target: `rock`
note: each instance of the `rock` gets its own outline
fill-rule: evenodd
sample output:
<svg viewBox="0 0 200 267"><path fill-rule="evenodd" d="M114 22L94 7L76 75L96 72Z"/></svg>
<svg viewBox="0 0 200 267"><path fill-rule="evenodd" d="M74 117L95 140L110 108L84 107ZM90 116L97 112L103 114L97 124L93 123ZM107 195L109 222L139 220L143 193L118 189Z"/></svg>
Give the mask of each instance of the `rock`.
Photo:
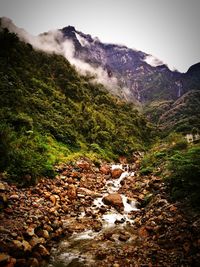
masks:
<svg viewBox="0 0 200 267"><path fill-rule="evenodd" d="M5 266L8 267L12 267L16 266L16 259L14 258L10 258L9 263Z"/></svg>
<svg viewBox="0 0 200 267"><path fill-rule="evenodd" d="M119 168L117 168L112 170L111 171L111 175L113 179L116 179L120 177L123 172L123 170Z"/></svg>
<svg viewBox="0 0 200 267"><path fill-rule="evenodd" d="M22 246L24 247L24 251L31 251L32 249L31 245L29 244L30 243L25 240L22 241Z"/></svg>
<svg viewBox="0 0 200 267"><path fill-rule="evenodd" d="M10 198L8 199L13 200L18 200L19 198L20 197L16 194L14 194L8 197Z"/></svg>
<svg viewBox="0 0 200 267"><path fill-rule="evenodd" d="M0 233L9 234L11 232L3 226L0 226Z"/></svg>
<svg viewBox="0 0 200 267"><path fill-rule="evenodd" d="M21 241L17 240L13 240L13 242L16 248L18 249L22 249L23 246Z"/></svg>
<svg viewBox="0 0 200 267"><path fill-rule="evenodd" d="M119 241L121 241L126 242L130 237L130 235L126 233L122 233L119 235L119 239L118 237Z"/></svg>
<svg viewBox="0 0 200 267"><path fill-rule="evenodd" d="M33 236L35 233L34 232L34 228L32 227L28 227L28 230L27 228L26 232L29 236Z"/></svg>
<svg viewBox="0 0 200 267"><path fill-rule="evenodd" d="M0 193L0 209L3 208L7 207L8 203L8 199L5 193Z"/></svg>
<svg viewBox="0 0 200 267"><path fill-rule="evenodd" d="M102 165L100 168L100 172L106 175L110 174L111 170L110 166L108 165Z"/></svg>
<svg viewBox="0 0 200 267"><path fill-rule="evenodd" d="M2 183L0 181L0 192L3 191L1 192L6 191L6 186Z"/></svg>
<svg viewBox="0 0 200 267"><path fill-rule="evenodd" d="M51 195L49 198L55 207L57 201L57 197L55 195Z"/></svg>
<svg viewBox="0 0 200 267"><path fill-rule="evenodd" d="M49 251L42 245L39 245L38 248L38 252L39 252L41 256L45 257L50 255Z"/></svg>
<svg viewBox="0 0 200 267"><path fill-rule="evenodd" d="M29 244L33 247L34 247L39 244L44 244L45 243L45 239L43 237L33 236L31 240L30 239Z"/></svg>
<svg viewBox="0 0 200 267"><path fill-rule="evenodd" d="M143 238L147 238L149 235L147 230L146 227L142 226L139 230L139 236Z"/></svg>
<svg viewBox="0 0 200 267"><path fill-rule="evenodd" d="M76 189L75 185L71 184L68 186L68 198L71 200L75 199L77 195Z"/></svg>
<svg viewBox="0 0 200 267"><path fill-rule="evenodd" d="M44 239L49 239L49 232L46 230L42 230L42 237L46 238Z"/></svg>
<svg viewBox="0 0 200 267"><path fill-rule="evenodd" d="M0 253L0 266L2 266L2 265L7 263L10 259L10 256L9 255L4 253Z"/></svg>
<svg viewBox="0 0 200 267"><path fill-rule="evenodd" d="M107 205L110 205L116 208L122 208L124 207L121 195L117 193L114 193L110 194L106 196L102 199L103 203Z"/></svg>
<svg viewBox="0 0 200 267"><path fill-rule="evenodd" d="M32 249L31 245L25 240L20 241L18 240L13 240L13 242L16 248L20 250L29 251L33 250Z"/></svg>
<svg viewBox="0 0 200 267"><path fill-rule="evenodd" d="M28 261L29 266L34 267L39 267L40 265L37 259L35 258L30 258Z"/></svg>
<svg viewBox="0 0 200 267"><path fill-rule="evenodd" d="M81 187L77 189L77 193L81 195L85 195L83 196L88 195L93 197L97 197L102 195L86 188Z"/></svg>
<svg viewBox="0 0 200 267"><path fill-rule="evenodd" d="M90 165L87 161L83 160L81 160L76 163L78 167L84 170L89 170L90 169Z"/></svg>

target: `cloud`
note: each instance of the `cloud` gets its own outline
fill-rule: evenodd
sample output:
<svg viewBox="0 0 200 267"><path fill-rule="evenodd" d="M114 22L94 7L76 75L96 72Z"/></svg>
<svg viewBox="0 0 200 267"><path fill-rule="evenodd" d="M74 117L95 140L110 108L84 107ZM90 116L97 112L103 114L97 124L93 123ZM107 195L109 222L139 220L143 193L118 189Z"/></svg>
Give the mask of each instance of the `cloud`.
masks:
<svg viewBox="0 0 200 267"><path fill-rule="evenodd" d="M147 55L144 60L146 63L154 67L156 67L164 64L162 61L151 55Z"/></svg>
<svg viewBox="0 0 200 267"><path fill-rule="evenodd" d="M75 57L75 49L74 45L72 41L68 39L64 39L62 32L58 30L52 30L37 36L34 36L30 34L23 29L18 27L13 23L11 19L4 17L1 20L1 27L6 28L11 32L17 34L20 40L31 44L34 48L34 49L43 51L47 53L55 53L63 56L73 65L74 65L78 72L79 72L83 75L90 73L95 76L94 81L103 84L107 87L114 92L114 88L118 87L117 83L117 79L114 77L109 77L107 71L100 67L96 68L92 67L90 64L83 61Z"/></svg>

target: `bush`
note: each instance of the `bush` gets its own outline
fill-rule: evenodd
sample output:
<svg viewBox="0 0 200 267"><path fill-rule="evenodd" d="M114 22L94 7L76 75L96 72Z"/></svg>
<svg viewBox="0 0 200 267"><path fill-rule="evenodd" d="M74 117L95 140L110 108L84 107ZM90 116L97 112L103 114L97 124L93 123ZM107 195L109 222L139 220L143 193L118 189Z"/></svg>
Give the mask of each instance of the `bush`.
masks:
<svg viewBox="0 0 200 267"><path fill-rule="evenodd" d="M140 170L140 174L143 175L147 175L152 173L154 169L153 167L145 167L147 168L143 168Z"/></svg>
<svg viewBox="0 0 200 267"><path fill-rule="evenodd" d="M200 147L195 146L190 148L185 152L176 152L175 155L170 158L169 161L168 169L170 173L167 178L171 189L172 195L175 199L178 198L185 198L189 200L193 205L198 206L200 203Z"/></svg>

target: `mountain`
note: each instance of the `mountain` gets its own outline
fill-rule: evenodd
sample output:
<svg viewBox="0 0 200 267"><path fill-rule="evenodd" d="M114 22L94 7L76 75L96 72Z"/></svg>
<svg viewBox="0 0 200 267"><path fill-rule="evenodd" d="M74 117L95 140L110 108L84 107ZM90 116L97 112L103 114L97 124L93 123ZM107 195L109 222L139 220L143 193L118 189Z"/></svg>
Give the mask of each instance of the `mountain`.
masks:
<svg viewBox="0 0 200 267"><path fill-rule="evenodd" d="M101 42L96 38L92 38L91 36L78 31L73 26L69 26L62 29L62 31L64 38L72 41L75 48L75 57L90 64L94 67L102 67L107 72L108 76L117 78L118 84L121 89L121 95L129 101L135 100L144 103L157 99L177 99L182 92L182 84L181 82L182 74L176 71L172 71L165 65L152 56L140 51L133 50L124 46L113 44L105 44Z"/></svg>
<svg viewBox="0 0 200 267"><path fill-rule="evenodd" d="M140 51L134 50L120 45L103 43L97 38L93 38L89 35L76 30L73 26L68 26L61 30L64 36L64 40L68 40L72 41L75 49L74 57L84 62L88 63L95 68L101 67L107 74L110 79L117 79L118 90L110 90L130 102L137 101L143 105L146 116L153 122L157 124L158 129L168 132L173 130L187 132L200 125L199 119L200 115L198 106L196 105L199 100L199 92L192 92L200 89L200 63L191 66L186 73L181 73L177 71L172 71L165 65L157 59L152 56ZM186 103L190 103L188 107ZM179 104L183 102L185 104Z"/></svg>
<svg viewBox="0 0 200 267"><path fill-rule="evenodd" d="M63 56L35 51L31 45L20 41L18 37L6 29L0 29L0 122L0 172L4 172L9 177L19 179L23 182L33 181L39 175L53 175L53 165L61 161L68 160L74 156L86 155L96 160L100 157L109 160L116 158L120 155L127 155L131 156L134 151L144 149L150 139L150 129L144 117L138 113L134 106L109 94L102 85L91 82L89 77L80 75Z"/></svg>

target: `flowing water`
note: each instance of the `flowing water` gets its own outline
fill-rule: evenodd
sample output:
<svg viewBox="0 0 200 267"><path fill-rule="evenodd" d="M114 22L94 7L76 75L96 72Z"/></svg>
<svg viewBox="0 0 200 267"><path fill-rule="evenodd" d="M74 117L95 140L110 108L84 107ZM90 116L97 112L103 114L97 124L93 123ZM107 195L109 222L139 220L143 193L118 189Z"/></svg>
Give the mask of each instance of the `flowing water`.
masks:
<svg viewBox="0 0 200 267"><path fill-rule="evenodd" d="M101 236L108 231L119 228L122 229L128 225L134 224L132 217L131 212L137 210L135 201L129 200L125 195L121 194L122 199L124 207L124 212L119 212L114 208L112 207L108 209L108 206L104 204L102 200L104 196L112 193L116 193L121 187L121 183L126 177L130 176L134 176L134 172L130 172L126 169L121 175L118 179L108 180L105 185L101 192L101 196L94 199L92 207L93 214L96 214L100 217L98 217L102 224L102 229L98 232L87 230L80 233L76 233L60 242L57 247L52 249L51 254L51 259L48 267L72 267L91 266L95 266L95 261L93 255L92 249L97 246L104 246L104 244L101 240ZM111 169L118 168L122 168L122 165L113 165ZM79 216L79 218L83 218L87 215L83 211ZM100 209L106 208L107 210L104 214L100 213Z"/></svg>

